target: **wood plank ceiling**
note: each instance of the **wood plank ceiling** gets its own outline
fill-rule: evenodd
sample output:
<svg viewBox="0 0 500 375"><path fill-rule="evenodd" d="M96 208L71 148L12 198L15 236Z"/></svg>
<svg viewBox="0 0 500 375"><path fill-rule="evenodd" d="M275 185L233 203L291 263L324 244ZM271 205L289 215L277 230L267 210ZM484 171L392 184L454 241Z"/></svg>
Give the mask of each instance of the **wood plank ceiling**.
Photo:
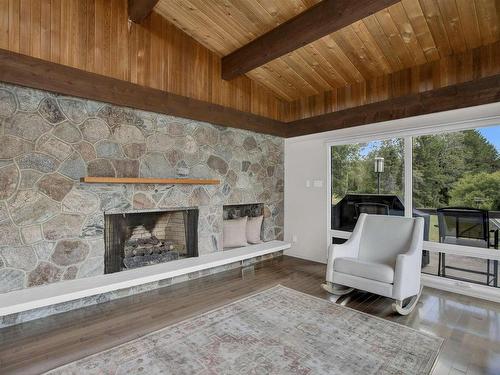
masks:
<svg viewBox="0 0 500 375"><path fill-rule="evenodd" d="M500 40L499 16L500 0L403 0L398 3L361 20L247 73L250 78L269 88L281 98L288 101L319 94L337 88L364 81L414 66L420 65ZM314 5L320 0L220 0L208 2L204 0L160 0L154 10L184 31L206 47L221 56L225 56L256 38Z"/></svg>

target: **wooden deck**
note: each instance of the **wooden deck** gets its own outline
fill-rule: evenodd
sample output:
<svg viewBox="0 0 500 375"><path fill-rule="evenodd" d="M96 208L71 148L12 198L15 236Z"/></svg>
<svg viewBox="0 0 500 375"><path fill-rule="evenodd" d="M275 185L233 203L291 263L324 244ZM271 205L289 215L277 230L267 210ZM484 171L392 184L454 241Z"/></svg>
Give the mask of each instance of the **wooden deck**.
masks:
<svg viewBox="0 0 500 375"><path fill-rule="evenodd" d="M280 284L326 299L331 297L319 287L324 277L325 265L285 256L257 266L254 272L242 272L238 269L167 287L154 291L50 317L21 325L0 330L0 373L5 374L36 374L128 341L186 318L223 305L249 294ZM445 338L446 342L439 356L434 374L500 374L500 305L472 298L432 289L425 288L418 306L410 316L404 317L393 315L388 299L362 292L355 292L340 299L338 303Z"/></svg>

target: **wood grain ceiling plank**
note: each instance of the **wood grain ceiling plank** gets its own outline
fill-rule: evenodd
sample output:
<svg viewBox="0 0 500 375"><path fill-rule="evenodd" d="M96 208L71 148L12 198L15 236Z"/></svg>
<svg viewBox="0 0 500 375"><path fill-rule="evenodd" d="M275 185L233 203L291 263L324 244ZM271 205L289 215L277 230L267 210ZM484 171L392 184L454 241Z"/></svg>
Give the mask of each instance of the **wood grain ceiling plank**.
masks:
<svg viewBox="0 0 500 375"><path fill-rule="evenodd" d="M393 51L398 54L399 58L402 62L404 67L408 67L410 66L417 65L415 58L409 50L398 29L395 23L387 9L376 13L375 17L393 47Z"/></svg>
<svg viewBox="0 0 500 375"><path fill-rule="evenodd" d="M278 75L286 81L293 85L298 91L295 95L295 97L301 96L305 96L314 95L314 93L318 93L319 91L315 89L315 88L288 65L282 58L278 58L264 65L266 67L270 68L271 71L278 73Z"/></svg>
<svg viewBox="0 0 500 375"><path fill-rule="evenodd" d="M361 73L345 54L331 36L326 36L311 44L326 61L341 75L346 82L360 82L364 79Z"/></svg>
<svg viewBox="0 0 500 375"><path fill-rule="evenodd" d="M301 13L307 9L305 3L299 0L293 1L283 1L277 2L274 0L255 0L271 17L276 20L277 24L270 28L271 29L278 25L287 21L297 15ZM315 3L320 1L316 1Z"/></svg>
<svg viewBox="0 0 500 375"><path fill-rule="evenodd" d="M481 33L479 27L479 22L474 1L470 0L456 0L457 8L465 39L468 49L472 49L477 47L481 45Z"/></svg>
<svg viewBox="0 0 500 375"><path fill-rule="evenodd" d="M306 61L306 63L310 66L329 84L331 88L347 85L347 81L337 72L333 66L328 63L324 58L316 49L312 43L294 52L298 54Z"/></svg>
<svg viewBox="0 0 500 375"><path fill-rule="evenodd" d="M408 51L412 54L414 60L418 65L426 63L428 61L421 45L418 39L411 23L402 4L399 3L392 6L387 9L399 32L403 41L407 47Z"/></svg>
<svg viewBox="0 0 500 375"><path fill-rule="evenodd" d="M441 58L442 58L451 54L452 50L440 11L437 2L434 0L419 0L419 2L428 25L439 52Z"/></svg>
<svg viewBox="0 0 500 375"><path fill-rule="evenodd" d="M499 35L500 29L498 24L499 22L500 3L496 0L475 0L475 6L479 20L479 25L483 44L490 44L500 39Z"/></svg>
<svg viewBox="0 0 500 375"><path fill-rule="evenodd" d="M291 53L283 56L280 58L293 70L307 82L312 87L318 92L325 91L331 89L331 85L329 84L327 80L323 79L321 75L317 73L313 66L309 65L306 60L302 58L300 54L295 51Z"/></svg>
<svg viewBox="0 0 500 375"><path fill-rule="evenodd" d="M457 7L455 1L445 0L438 0L438 5L444 21L444 23L450 44L454 53L459 53L465 51L467 47Z"/></svg>
<svg viewBox="0 0 500 375"><path fill-rule="evenodd" d="M273 91L277 95L287 101L292 101L296 96L297 89L287 82L283 82L283 80L275 76L275 74L266 69L266 65L253 70L247 73L246 75L253 80L259 83Z"/></svg>
<svg viewBox="0 0 500 375"><path fill-rule="evenodd" d="M402 4L408 18L415 32L415 34L424 53L428 61L434 61L440 58L439 52L420 5L418 1L412 0L402 0Z"/></svg>

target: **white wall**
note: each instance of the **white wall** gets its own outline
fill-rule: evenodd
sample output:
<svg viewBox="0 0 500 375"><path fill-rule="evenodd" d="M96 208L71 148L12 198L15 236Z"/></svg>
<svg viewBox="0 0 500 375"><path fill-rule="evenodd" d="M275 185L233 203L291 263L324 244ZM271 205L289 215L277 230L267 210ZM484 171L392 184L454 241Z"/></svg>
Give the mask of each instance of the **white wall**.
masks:
<svg viewBox="0 0 500 375"><path fill-rule="evenodd" d="M285 240L292 243L292 248L285 253L289 255L325 263L327 259L327 182L327 149L323 140L319 139L307 140L308 139L297 141L301 138L293 138L285 140L285 225ZM308 180L311 187L305 186ZM316 186L320 180L321 187ZM293 242L295 235L297 240Z"/></svg>

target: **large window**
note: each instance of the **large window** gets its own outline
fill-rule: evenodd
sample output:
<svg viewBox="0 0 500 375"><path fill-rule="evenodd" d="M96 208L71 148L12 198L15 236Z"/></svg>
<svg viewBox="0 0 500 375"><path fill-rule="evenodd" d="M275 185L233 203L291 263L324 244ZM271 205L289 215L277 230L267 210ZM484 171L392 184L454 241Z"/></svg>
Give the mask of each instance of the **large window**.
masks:
<svg viewBox="0 0 500 375"><path fill-rule="evenodd" d="M481 128L372 141L367 143L340 144L331 146L331 224L333 241L340 241L348 237L361 212L390 215L410 215L423 217L425 222L423 272L438 276L499 287L497 252L499 248L500 212L500 126Z"/></svg>

